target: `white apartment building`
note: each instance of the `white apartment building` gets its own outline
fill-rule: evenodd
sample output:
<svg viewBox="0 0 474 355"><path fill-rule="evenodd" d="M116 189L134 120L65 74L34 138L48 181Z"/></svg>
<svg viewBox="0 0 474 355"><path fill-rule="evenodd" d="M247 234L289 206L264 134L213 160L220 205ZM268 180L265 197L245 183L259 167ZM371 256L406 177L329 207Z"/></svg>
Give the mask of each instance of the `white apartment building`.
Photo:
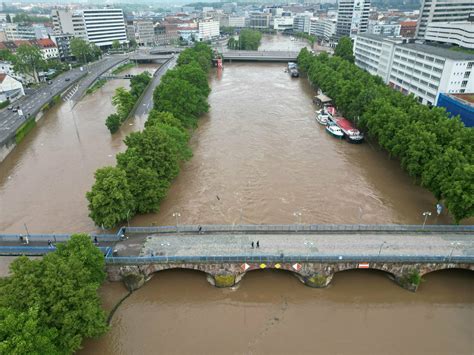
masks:
<svg viewBox="0 0 474 355"><path fill-rule="evenodd" d="M354 47L355 64L361 68L367 71L371 74L380 76L385 81L383 82L388 83L390 77L390 73L394 50L395 45L402 43L402 39L386 38L371 34L360 34L355 38Z"/></svg>
<svg viewBox="0 0 474 355"><path fill-rule="evenodd" d="M424 38L426 32L427 26L431 23L443 22L464 21L468 19L470 14L474 13L474 0L422 0L422 4L417 27L416 38Z"/></svg>
<svg viewBox="0 0 474 355"><path fill-rule="evenodd" d="M474 92L474 74L470 75L474 68L474 55L428 45L411 43L401 43L402 40L385 38L375 35L363 34L356 37L354 52L356 65L375 75L379 75L389 86L406 94L414 94L422 104L436 105L440 93L465 93Z"/></svg>
<svg viewBox="0 0 474 355"><path fill-rule="evenodd" d="M281 17L277 17L273 18L273 28L278 31L282 31L289 30L293 29L294 19L293 17L289 16L283 16Z"/></svg>
<svg viewBox="0 0 474 355"><path fill-rule="evenodd" d="M336 30L336 19L326 18L321 19L315 18L310 19L310 34L317 36L317 38L327 41L331 40L335 36Z"/></svg>
<svg viewBox="0 0 474 355"><path fill-rule="evenodd" d="M309 33L310 31L310 21L312 16L311 12L306 14L301 14L294 17L293 22L293 31L296 32L300 32Z"/></svg>
<svg viewBox="0 0 474 355"><path fill-rule="evenodd" d="M371 34L387 36L400 36L401 25L399 24L389 24L381 22L369 20L367 33Z"/></svg>
<svg viewBox="0 0 474 355"><path fill-rule="evenodd" d="M220 30L219 21L213 20L206 20L204 21L200 21L198 24L198 35L200 40L208 40L219 36L220 34Z"/></svg>
<svg viewBox="0 0 474 355"><path fill-rule="evenodd" d="M338 5L336 31L336 37L339 38L345 36L355 37L357 34L367 32L370 6L370 0L338 0Z"/></svg>
<svg viewBox="0 0 474 355"><path fill-rule="evenodd" d="M71 34L77 37L83 38L100 47L105 46L111 46L112 42L117 40L121 43L127 43L127 38L123 13L122 9L105 8L103 9L84 9L75 11L65 10L53 10L52 15L53 26L55 34Z"/></svg>
<svg viewBox="0 0 474 355"><path fill-rule="evenodd" d="M460 22L435 22L428 24L424 38L429 41L453 44L461 47L474 49L474 22L462 21Z"/></svg>
<svg viewBox="0 0 474 355"><path fill-rule="evenodd" d="M5 102L3 101L9 100L12 102L25 95L24 89L22 84L17 80L10 76L6 74L0 74L0 102Z"/></svg>
<svg viewBox="0 0 474 355"><path fill-rule="evenodd" d="M249 14L248 25L248 27L258 29L266 29L270 27L271 13L255 12L253 12Z"/></svg>

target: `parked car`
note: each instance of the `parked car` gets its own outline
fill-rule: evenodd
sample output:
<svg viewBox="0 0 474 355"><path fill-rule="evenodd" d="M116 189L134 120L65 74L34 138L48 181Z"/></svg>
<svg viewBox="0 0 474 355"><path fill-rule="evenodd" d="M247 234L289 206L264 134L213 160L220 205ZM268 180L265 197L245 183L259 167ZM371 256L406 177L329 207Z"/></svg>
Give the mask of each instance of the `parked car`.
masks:
<svg viewBox="0 0 474 355"><path fill-rule="evenodd" d="M13 106L11 104L8 108L8 110L13 110Z"/></svg>

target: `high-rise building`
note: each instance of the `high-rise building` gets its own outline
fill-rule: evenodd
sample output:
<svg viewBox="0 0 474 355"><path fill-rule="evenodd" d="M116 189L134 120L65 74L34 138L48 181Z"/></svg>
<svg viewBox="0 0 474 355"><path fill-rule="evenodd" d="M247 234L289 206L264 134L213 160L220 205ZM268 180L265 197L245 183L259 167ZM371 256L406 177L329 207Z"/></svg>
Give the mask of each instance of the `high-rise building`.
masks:
<svg viewBox="0 0 474 355"><path fill-rule="evenodd" d="M136 42L140 45L152 45L154 42L154 28L153 23L152 21L144 20L138 20L133 22L135 38Z"/></svg>
<svg viewBox="0 0 474 355"><path fill-rule="evenodd" d="M249 20L249 26L250 28L261 29L265 29L270 27L270 25L271 13L253 12L254 13L250 13Z"/></svg>
<svg viewBox="0 0 474 355"><path fill-rule="evenodd" d="M302 14L294 17L293 24L293 31L296 32L300 32L309 33L310 31L310 21L312 14Z"/></svg>
<svg viewBox="0 0 474 355"><path fill-rule="evenodd" d="M123 13L122 9L105 8L103 9L84 9L75 11L65 10L53 10L52 15L53 26L55 34L71 34L77 37L83 38L100 47L105 46L110 46L113 41L117 40L121 43L127 42L127 37Z"/></svg>
<svg viewBox="0 0 474 355"><path fill-rule="evenodd" d="M220 34L220 30L219 21L213 20L203 20L205 21L200 21L198 24L198 35L200 40L208 40L219 36Z"/></svg>
<svg viewBox="0 0 474 355"><path fill-rule="evenodd" d="M326 18L320 19L316 18L312 18L310 24L310 34L315 36L319 39L326 41L330 41L334 37L336 30L336 19L330 18Z"/></svg>
<svg viewBox="0 0 474 355"><path fill-rule="evenodd" d="M353 37L360 33L367 32L370 6L370 0L339 0L338 5L337 17L336 32L336 37L339 38L343 36L348 36Z"/></svg>
<svg viewBox="0 0 474 355"><path fill-rule="evenodd" d="M474 13L474 1L470 0L422 0L422 4L417 29L416 38L424 38L427 27L430 23L437 22L467 21L470 14Z"/></svg>
<svg viewBox="0 0 474 355"><path fill-rule="evenodd" d="M474 49L474 22L464 21L458 22L433 22L428 24L424 37L426 41L443 43L446 44L451 44L470 49Z"/></svg>

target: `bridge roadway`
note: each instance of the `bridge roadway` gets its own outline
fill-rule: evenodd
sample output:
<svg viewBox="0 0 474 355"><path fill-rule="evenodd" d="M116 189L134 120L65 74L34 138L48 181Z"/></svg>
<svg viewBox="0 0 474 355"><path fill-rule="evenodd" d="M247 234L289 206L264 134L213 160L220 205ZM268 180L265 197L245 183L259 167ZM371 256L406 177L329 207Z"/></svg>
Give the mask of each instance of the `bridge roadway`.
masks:
<svg viewBox="0 0 474 355"><path fill-rule="evenodd" d="M256 61L277 62L281 62L296 61L298 56L299 52L291 51L254 51L232 50L225 50L223 54L224 61Z"/></svg>

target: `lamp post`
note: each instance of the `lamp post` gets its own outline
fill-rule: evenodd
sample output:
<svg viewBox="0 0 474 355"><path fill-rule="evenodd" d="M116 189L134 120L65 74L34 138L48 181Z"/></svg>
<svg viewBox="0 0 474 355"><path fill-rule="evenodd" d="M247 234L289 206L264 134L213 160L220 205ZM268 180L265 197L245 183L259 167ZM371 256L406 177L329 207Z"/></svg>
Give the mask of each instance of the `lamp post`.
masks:
<svg viewBox="0 0 474 355"><path fill-rule="evenodd" d="M380 256L383 246L388 242L385 241L384 240L380 246L378 254L378 258Z"/></svg>
<svg viewBox="0 0 474 355"><path fill-rule="evenodd" d="M129 230L130 226L129 221L130 219L130 212L132 211L128 210L127 213L127 225Z"/></svg>
<svg viewBox="0 0 474 355"><path fill-rule="evenodd" d="M452 245L452 249L449 256L448 261L451 261L452 256L454 251L456 247L461 245L461 243L459 242L451 242L450 244Z"/></svg>
<svg viewBox="0 0 474 355"><path fill-rule="evenodd" d="M177 218L176 219L176 228L179 233L179 217L181 217L181 214L179 212L175 212L174 214L173 212L173 217Z"/></svg>
<svg viewBox="0 0 474 355"><path fill-rule="evenodd" d="M431 216L431 212L427 211L426 211L421 214L425 217L424 220L423 225L423 229L424 229L428 216Z"/></svg>
<svg viewBox="0 0 474 355"><path fill-rule="evenodd" d="M297 211L293 213L293 216L295 216L297 220L296 226L296 230L295 230L297 233L298 229L298 225L301 224L301 219L302 213L298 211Z"/></svg>

